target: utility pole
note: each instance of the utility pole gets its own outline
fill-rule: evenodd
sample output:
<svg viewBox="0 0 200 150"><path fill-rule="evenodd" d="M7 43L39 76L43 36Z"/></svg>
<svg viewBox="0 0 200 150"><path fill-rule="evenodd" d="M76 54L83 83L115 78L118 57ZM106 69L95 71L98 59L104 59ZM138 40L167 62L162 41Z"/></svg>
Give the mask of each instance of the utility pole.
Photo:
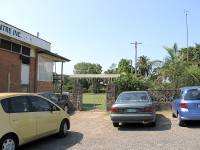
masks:
<svg viewBox="0 0 200 150"><path fill-rule="evenodd" d="M188 10L185 10L184 8L184 12L186 16L186 34L187 38L186 36L187 42L187 62L189 59L189 54L188 50L189 52L188 47Z"/></svg>
<svg viewBox="0 0 200 150"><path fill-rule="evenodd" d="M137 50L138 44L142 44L142 43L135 41L134 43L130 43L130 44L134 44L135 46L135 74L137 74Z"/></svg>

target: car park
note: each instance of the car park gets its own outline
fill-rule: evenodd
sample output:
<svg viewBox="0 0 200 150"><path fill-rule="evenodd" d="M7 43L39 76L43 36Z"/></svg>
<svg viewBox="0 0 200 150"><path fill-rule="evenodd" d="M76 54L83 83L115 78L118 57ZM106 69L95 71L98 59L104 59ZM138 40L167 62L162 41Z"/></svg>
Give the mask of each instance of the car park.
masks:
<svg viewBox="0 0 200 150"><path fill-rule="evenodd" d="M60 93L46 92L40 92L42 93L37 93L40 95L46 98L47 98L52 101L58 105L64 110L68 113L71 113L73 110L73 105L70 100L69 97L69 93L67 92L63 92L62 95L62 97Z"/></svg>
<svg viewBox="0 0 200 150"><path fill-rule="evenodd" d="M70 122L69 115L58 106L51 101L43 97L36 94L31 94L25 93L27 94L17 93L0 93L0 116L1 120L0 127L0 150L15 150L18 146L38 139L47 136L54 134L58 134L60 136L65 136L70 128Z"/></svg>
<svg viewBox="0 0 200 150"><path fill-rule="evenodd" d="M200 86L192 86L190 87L184 87L180 88L179 92L172 98L173 100L171 105L172 107L172 116L178 118L178 124L181 126L186 126L188 121L191 121L200 120Z"/></svg>
<svg viewBox="0 0 200 150"><path fill-rule="evenodd" d="M156 124L156 116L154 103L151 98L146 91L129 91L125 92L122 92L118 97L115 103L112 107L110 116L114 127L118 127L119 125L119 123L142 123L147 124L147 123L152 126L155 126Z"/></svg>

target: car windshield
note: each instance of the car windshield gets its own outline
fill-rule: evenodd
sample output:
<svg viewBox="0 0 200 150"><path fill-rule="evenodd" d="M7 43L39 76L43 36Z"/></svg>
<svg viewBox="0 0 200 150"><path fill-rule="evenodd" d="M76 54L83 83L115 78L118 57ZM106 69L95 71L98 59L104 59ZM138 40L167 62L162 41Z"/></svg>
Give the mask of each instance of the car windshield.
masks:
<svg viewBox="0 0 200 150"><path fill-rule="evenodd" d="M192 90L188 90L185 96L185 99L188 100L200 100L200 89L190 89Z"/></svg>
<svg viewBox="0 0 200 150"><path fill-rule="evenodd" d="M124 93L120 94L118 98L117 99L118 102L125 101L136 101L134 102L143 101L149 101L149 99L147 93L141 92L135 92L131 93Z"/></svg>

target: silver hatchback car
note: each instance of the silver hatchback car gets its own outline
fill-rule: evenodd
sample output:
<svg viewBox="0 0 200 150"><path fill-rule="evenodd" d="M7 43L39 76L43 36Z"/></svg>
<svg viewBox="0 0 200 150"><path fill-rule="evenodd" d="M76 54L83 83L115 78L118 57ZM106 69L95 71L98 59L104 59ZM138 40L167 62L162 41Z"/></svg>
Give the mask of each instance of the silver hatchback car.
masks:
<svg viewBox="0 0 200 150"><path fill-rule="evenodd" d="M148 124L151 126L155 126L156 124L156 114L154 102L152 100L147 91L129 91L125 92L122 92L118 97L115 103L112 107L111 114L111 118L114 127L118 127L119 125L119 123L139 123Z"/></svg>

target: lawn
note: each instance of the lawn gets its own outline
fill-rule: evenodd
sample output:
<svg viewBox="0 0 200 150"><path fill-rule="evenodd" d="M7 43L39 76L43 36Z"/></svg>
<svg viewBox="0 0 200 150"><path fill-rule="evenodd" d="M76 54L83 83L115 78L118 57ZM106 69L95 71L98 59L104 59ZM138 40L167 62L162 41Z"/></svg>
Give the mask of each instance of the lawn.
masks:
<svg viewBox="0 0 200 150"><path fill-rule="evenodd" d="M105 105L106 99L106 94L104 93L97 94L89 93L84 93L83 96L83 110L96 110L105 111L106 109L106 103Z"/></svg>

